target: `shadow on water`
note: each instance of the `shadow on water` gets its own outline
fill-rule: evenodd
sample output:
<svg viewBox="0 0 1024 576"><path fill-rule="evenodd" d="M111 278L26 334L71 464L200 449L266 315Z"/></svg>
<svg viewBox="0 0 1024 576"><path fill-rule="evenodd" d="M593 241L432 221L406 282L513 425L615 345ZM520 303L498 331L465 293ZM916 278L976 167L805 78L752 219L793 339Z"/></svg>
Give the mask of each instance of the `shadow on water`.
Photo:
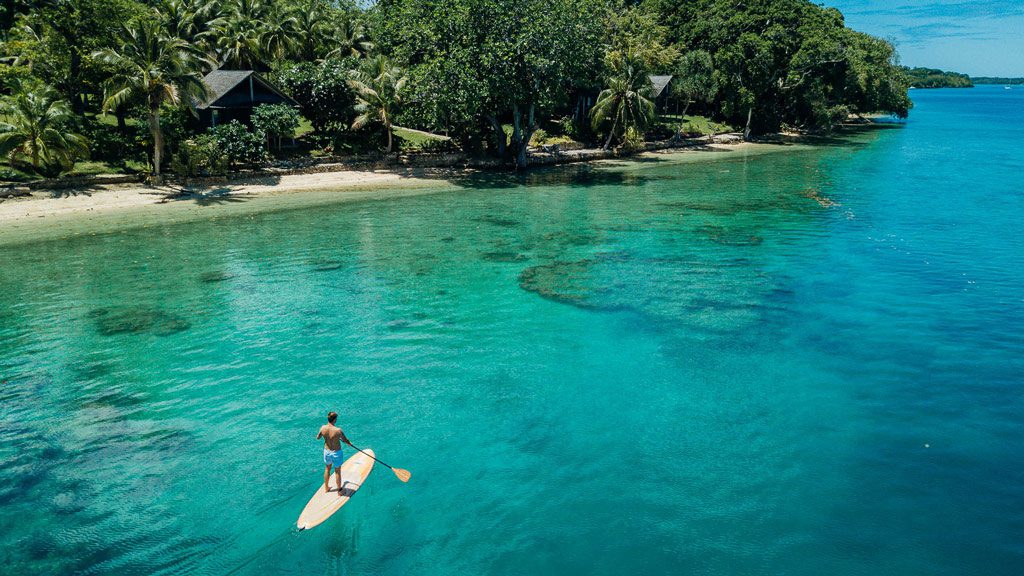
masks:
<svg viewBox="0 0 1024 576"><path fill-rule="evenodd" d="M235 276L224 271L209 271L204 273L199 276L199 280L203 283L219 283L230 279Z"/></svg>
<svg viewBox="0 0 1024 576"><path fill-rule="evenodd" d="M94 309L88 313L87 317L93 319L98 334L105 336L112 336L122 334L132 334L151 333L161 337L181 332L191 328L191 324L184 317L155 308L139 306L137 307L111 307Z"/></svg>
<svg viewBox="0 0 1024 576"><path fill-rule="evenodd" d="M473 189L507 189L530 186L562 186L585 187L608 186L641 186L653 180L670 180L670 176L651 176L606 169L597 165L580 163L554 166L535 167L525 171L511 172L483 172L452 176L451 180L461 187Z"/></svg>

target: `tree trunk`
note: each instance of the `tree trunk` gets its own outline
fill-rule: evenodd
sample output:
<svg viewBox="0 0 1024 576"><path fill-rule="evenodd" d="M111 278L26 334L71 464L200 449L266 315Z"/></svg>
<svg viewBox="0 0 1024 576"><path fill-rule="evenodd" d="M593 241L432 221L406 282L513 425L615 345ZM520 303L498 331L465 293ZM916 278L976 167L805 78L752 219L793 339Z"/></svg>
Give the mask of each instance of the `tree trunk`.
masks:
<svg viewBox="0 0 1024 576"><path fill-rule="evenodd" d="M85 109L82 90L80 90L81 56L75 48L71 46L70 53L68 83L72 93L71 102L73 111L76 115L80 115L84 114Z"/></svg>
<svg viewBox="0 0 1024 576"><path fill-rule="evenodd" d="M495 137L498 155L501 158L505 158L507 149L507 138L502 127L494 115L486 115L486 118L491 125L495 133Z"/></svg>
<svg viewBox="0 0 1024 576"><path fill-rule="evenodd" d="M752 106L748 108L748 112L746 124L743 137L745 141L749 140L751 132L751 127L752 113L753 109Z"/></svg>
<svg viewBox="0 0 1024 576"><path fill-rule="evenodd" d="M158 182L159 180L161 169L163 146L163 138L162 129L160 125L159 110L159 105L151 105L149 111L148 118L151 135L153 139L153 175Z"/></svg>
<svg viewBox="0 0 1024 576"><path fill-rule="evenodd" d="M614 120L608 137L603 147L605 151L609 150L610 144L614 135L615 130L618 124L618 116L616 116Z"/></svg>
<svg viewBox="0 0 1024 576"><path fill-rule="evenodd" d="M516 166L519 167L521 162L520 157L525 155L525 145L522 141L521 121L522 121L521 113L517 104L513 104L513 126L512 145L515 151L516 157Z"/></svg>
<svg viewBox="0 0 1024 576"><path fill-rule="evenodd" d="M535 107L532 103L529 107L527 125L523 127L521 132L522 140L521 144L517 152L517 167L524 168L528 165L527 153L530 140L535 130L534 121Z"/></svg>
<svg viewBox="0 0 1024 576"><path fill-rule="evenodd" d="M390 123L386 124L387 139L387 143L386 154L390 154L392 150L393 141L392 132L392 127Z"/></svg>
<svg viewBox="0 0 1024 576"><path fill-rule="evenodd" d="M682 112L683 113L679 116L681 121L685 120L685 117L688 110L692 101L691 100L687 100Z"/></svg>

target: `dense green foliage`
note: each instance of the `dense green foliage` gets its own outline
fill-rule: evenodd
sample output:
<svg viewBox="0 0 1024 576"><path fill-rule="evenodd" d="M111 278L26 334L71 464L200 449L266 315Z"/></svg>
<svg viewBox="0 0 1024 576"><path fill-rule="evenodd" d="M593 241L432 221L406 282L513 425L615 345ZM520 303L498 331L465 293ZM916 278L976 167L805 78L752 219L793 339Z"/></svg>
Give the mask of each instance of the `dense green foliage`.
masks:
<svg viewBox="0 0 1024 576"><path fill-rule="evenodd" d="M352 129L358 129L371 123L377 122L384 126L387 137L386 152L390 153L393 146L393 118L397 108L401 103L408 78L403 69L393 66L385 56L376 56L365 61L362 66L350 73L349 85L356 94L357 103L354 109L357 115L352 124Z"/></svg>
<svg viewBox="0 0 1024 576"><path fill-rule="evenodd" d="M137 158L139 127L145 127L152 173L157 176L170 155L177 171L192 174L217 172L221 155L233 164L260 162L267 149L247 150L253 135L274 139L277 146L296 132L297 117L285 108L257 110L252 131L239 124L206 137L188 110L204 99L202 76L217 67L258 70L290 95L314 131L301 137L299 149L339 153L394 148L393 132L399 126L447 136L466 153L491 153L523 166L531 143L576 139L592 145L634 145L645 137L665 137L666 123L658 121L654 109L677 118L676 134L690 107L716 122L743 127L747 135L784 128L827 129L853 113L886 112L905 117L909 109L908 80L890 43L846 28L841 13L804 0L500 0L381 0L374 2L318 0L8 0L0 11L0 93L23 99L24 86L37 86L70 111L80 131L93 136L92 157L117 164L116 150ZM654 100L648 76L673 75L672 83Z"/></svg>
<svg viewBox="0 0 1024 576"><path fill-rule="evenodd" d="M266 151L265 146L266 134L250 128L236 120L210 129L209 133L215 138L218 148L226 158L230 167L260 165L266 158Z"/></svg>
<svg viewBox="0 0 1024 576"><path fill-rule="evenodd" d="M125 27L120 39L120 49L106 48L93 53L96 59L108 65L111 71L103 104L104 111L118 109L134 101L143 101L153 146L152 161L154 175L160 175L164 146L164 134L160 119L164 104L192 106L195 100L206 95L201 72L207 60L197 46L167 34L157 22L145 19L136 25Z"/></svg>
<svg viewBox="0 0 1024 576"><path fill-rule="evenodd" d="M1024 85L1024 77L971 77L972 82L975 84L1011 85Z"/></svg>
<svg viewBox="0 0 1024 576"><path fill-rule="evenodd" d="M0 101L0 156L7 158L12 165L29 167L33 170L48 175L54 175L72 168L75 160L88 152L88 144L85 138L74 131L75 118L68 103L61 99L53 88L37 88L22 90Z"/></svg>
<svg viewBox="0 0 1024 576"><path fill-rule="evenodd" d="M594 131L601 130L604 125L610 125L607 129L608 135L603 148L608 149L613 138L618 135L624 135L631 130L642 130L652 121L655 113L654 104L650 98L652 90L651 84L645 71L643 57L629 50L624 54L615 52L610 55L608 88L601 91L591 112Z"/></svg>
<svg viewBox="0 0 1024 576"><path fill-rule="evenodd" d="M292 138L300 124L300 117L298 111L286 104L265 104L256 107L252 112L251 121L255 131L265 134L267 138L276 140L277 148L281 149L281 139L286 138Z"/></svg>
<svg viewBox="0 0 1024 576"><path fill-rule="evenodd" d="M172 170L178 175L187 177L206 176L215 176L224 174L229 166L229 157L222 148L217 137L211 133L206 133L187 140L181 143L173 157L170 165Z"/></svg>
<svg viewBox="0 0 1024 576"><path fill-rule="evenodd" d="M810 128L828 126L852 112L884 111L905 117L911 105L906 92L906 80L896 63L895 49L888 42L846 28L841 12L803 0L754 0L738 3L733 0L647 0L643 5L657 11L672 34L672 40L693 50L704 50L712 55L719 90L716 99L719 111L728 122L745 127L746 132L775 130L784 125Z"/></svg>
<svg viewBox="0 0 1024 576"><path fill-rule="evenodd" d="M917 67L915 68L904 68L904 71L908 78L911 86L917 88L969 88L974 86L972 80L968 75L954 72L950 72L934 69Z"/></svg>

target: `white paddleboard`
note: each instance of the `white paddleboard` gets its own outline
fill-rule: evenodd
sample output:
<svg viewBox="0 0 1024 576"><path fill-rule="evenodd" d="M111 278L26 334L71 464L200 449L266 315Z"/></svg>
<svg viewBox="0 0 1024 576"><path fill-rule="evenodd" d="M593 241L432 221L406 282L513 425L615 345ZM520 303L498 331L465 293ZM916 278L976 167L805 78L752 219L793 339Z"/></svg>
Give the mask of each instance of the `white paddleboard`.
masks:
<svg viewBox="0 0 1024 576"><path fill-rule="evenodd" d="M375 455L371 449L365 449L366 454L357 451L354 455L345 461L340 468L341 487L337 486L337 476L334 469L330 473L329 490L325 491L323 485L319 485L318 490L309 501L298 518L297 527L301 530L312 528L322 523L346 504L361 486L372 470L374 460L368 455Z"/></svg>

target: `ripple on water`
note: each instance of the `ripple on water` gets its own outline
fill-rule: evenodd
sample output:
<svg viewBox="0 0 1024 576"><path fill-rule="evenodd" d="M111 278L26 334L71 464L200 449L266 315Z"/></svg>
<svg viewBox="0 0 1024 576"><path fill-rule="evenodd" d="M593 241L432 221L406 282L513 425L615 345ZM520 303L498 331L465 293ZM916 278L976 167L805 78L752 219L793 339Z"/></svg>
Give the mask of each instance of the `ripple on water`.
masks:
<svg viewBox="0 0 1024 576"><path fill-rule="evenodd" d="M763 237L753 234L747 230L731 228L709 224L698 227L696 231L710 240L715 243L727 246L756 246L762 244L764 240Z"/></svg>

